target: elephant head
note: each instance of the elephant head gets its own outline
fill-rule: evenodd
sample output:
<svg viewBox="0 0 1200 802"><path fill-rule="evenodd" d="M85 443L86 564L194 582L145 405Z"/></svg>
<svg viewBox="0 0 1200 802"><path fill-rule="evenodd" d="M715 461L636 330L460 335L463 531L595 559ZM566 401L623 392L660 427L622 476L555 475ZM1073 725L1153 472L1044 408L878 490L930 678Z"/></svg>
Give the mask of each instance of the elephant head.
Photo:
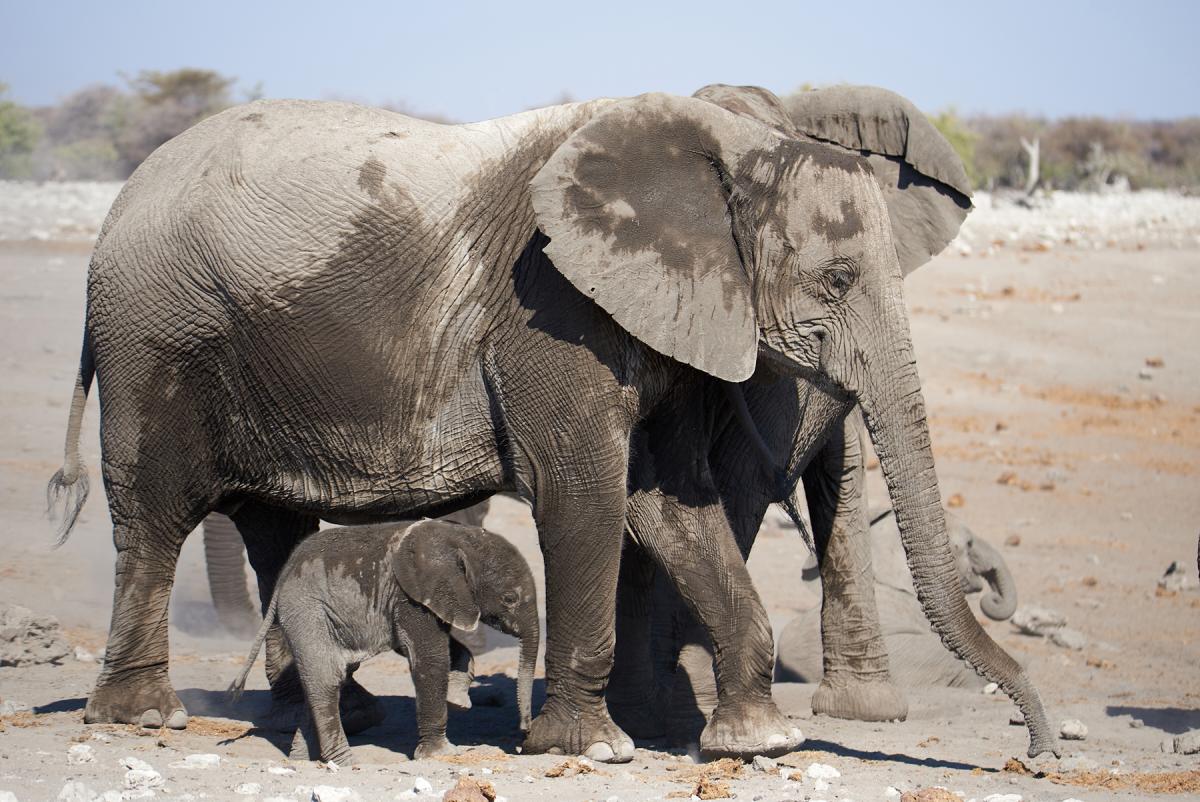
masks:
<svg viewBox="0 0 1200 802"><path fill-rule="evenodd" d="M956 563L966 593L982 592L986 586L990 591L980 598L980 608L989 618L999 621L1007 620L1014 614L1018 602L1015 581L1011 572L1000 553L988 542L976 536L969 527L958 518L947 512L946 517L951 545L954 550Z"/></svg>
<svg viewBox="0 0 1200 802"><path fill-rule="evenodd" d="M531 571L515 547L502 537L486 530L439 521L429 520L401 530L392 546L392 570L400 587L408 597L424 606L457 631L474 631L480 622L520 639L517 693L521 730L528 731L531 720L532 687L540 636L536 589Z"/></svg>
<svg viewBox="0 0 1200 802"><path fill-rule="evenodd" d="M722 380L740 383L760 368L830 388L860 403L892 499L917 593L931 624L950 649L1002 686L1025 712L1032 734L1031 755L1053 748L1053 737L1037 694L1019 666L987 636L972 615L960 587L947 534L902 290L903 265L917 260L895 239L893 216L881 185L893 181L890 173L880 176L857 146L842 143L834 125L809 136L798 125L783 131L755 113L772 99L760 90L747 108L730 110L708 101L653 94L612 103L567 138L531 181L538 226L550 239L544 250L561 273L632 335L655 350ZM900 154L882 163L901 186L915 181ZM946 241L926 236L920 242L925 260ZM879 140L885 150L907 149L907 139Z"/></svg>

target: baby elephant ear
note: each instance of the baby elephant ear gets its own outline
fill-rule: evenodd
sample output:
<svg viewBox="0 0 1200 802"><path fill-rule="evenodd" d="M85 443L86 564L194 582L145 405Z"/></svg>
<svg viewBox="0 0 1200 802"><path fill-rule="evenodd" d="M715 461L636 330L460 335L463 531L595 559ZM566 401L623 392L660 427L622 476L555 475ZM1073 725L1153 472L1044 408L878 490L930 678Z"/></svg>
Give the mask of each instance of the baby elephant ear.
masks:
<svg viewBox="0 0 1200 802"><path fill-rule="evenodd" d="M751 282L735 237L730 205L732 175L739 155L751 149L771 147L772 132L764 126L736 116L706 101L660 94L650 94L611 103L580 127L554 152L531 181L532 201L539 227L550 239L544 250L556 267L576 288L599 304L627 332L658 352L726 381L742 381L754 373L758 335L752 303Z"/></svg>
<svg viewBox="0 0 1200 802"><path fill-rule="evenodd" d="M481 613L473 595L472 571L467 554L454 526L431 520L424 520L410 525L398 534L392 548L392 570L402 590L413 600L424 606L453 628L464 631L474 631L478 626Z"/></svg>

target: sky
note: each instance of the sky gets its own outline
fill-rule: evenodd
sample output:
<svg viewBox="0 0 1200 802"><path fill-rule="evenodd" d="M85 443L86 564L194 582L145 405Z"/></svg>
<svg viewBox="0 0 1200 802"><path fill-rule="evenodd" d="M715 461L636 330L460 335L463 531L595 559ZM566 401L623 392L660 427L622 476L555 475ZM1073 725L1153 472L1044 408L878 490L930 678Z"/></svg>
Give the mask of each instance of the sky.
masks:
<svg viewBox="0 0 1200 802"><path fill-rule="evenodd" d="M688 95L706 83L754 84L785 94L804 84L868 83L899 91L929 113L953 106L963 114L1020 112L1051 117L1087 114L1150 120L1200 115L1200 3L1188 0L989 2L762 2L757 0L672 2L577 2L440 0L432 2L209 0L204 2L41 0L0 0L0 82L9 84L9 97L27 105L48 105L91 83L115 83L143 69L208 68L238 78L241 91L259 84L267 97L335 98L402 105L414 112L467 121L500 116L556 101L663 91Z"/></svg>

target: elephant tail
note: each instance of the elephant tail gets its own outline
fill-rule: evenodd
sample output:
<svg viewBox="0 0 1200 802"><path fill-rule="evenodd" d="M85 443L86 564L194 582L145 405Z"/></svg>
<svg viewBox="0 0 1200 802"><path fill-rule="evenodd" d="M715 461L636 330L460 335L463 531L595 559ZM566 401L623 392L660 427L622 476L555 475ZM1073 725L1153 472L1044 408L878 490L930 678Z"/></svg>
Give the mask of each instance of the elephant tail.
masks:
<svg viewBox="0 0 1200 802"><path fill-rule="evenodd" d="M89 332L85 329L80 361L69 417L63 465L53 476L47 486L47 514L51 521L58 523L55 548L65 544L89 493L90 485L87 469L80 456L80 436L82 419L88 395L95 373L94 357Z"/></svg>
<svg viewBox="0 0 1200 802"><path fill-rule="evenodd" d="M276 617L279 592L282 582L278 581L267 609L264 614L262 623L255 637L251 650L241 671L228 690L230 701L237 702L242 693L250 671L261 649L268 632Z"/></svg>

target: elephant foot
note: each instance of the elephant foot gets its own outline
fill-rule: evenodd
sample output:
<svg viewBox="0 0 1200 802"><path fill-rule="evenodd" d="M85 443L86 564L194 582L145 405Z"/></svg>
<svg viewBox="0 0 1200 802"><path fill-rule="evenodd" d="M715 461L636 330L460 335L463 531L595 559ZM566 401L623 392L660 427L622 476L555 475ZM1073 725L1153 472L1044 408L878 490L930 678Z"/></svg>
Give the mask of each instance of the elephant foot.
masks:
<svg viewBox="0 0 1200 802"><path fill-rule="evenodd" d="M651 739L663 737L667 731L666 723L659 704L652 699L647 699L639 702L624 700L608 702L608 708L615 723L632 737L642 739Z"/></svg>
<svg viewBox="0 0 1200 802"><path fill-rule="evenodd" d="M775 757L794 751L804 742L803 733L791 724L770 699L761 702L732 704L727 702L719 704L701 735L700 741L701 755L706 759L733 757L748 759L756 755Z"/></svg>
<svg viewBox="0 0 1200 802"><path fill-rule="evenodd" d="M352 750L347 746L326 756L320 756L315 734L310 732L306 734L305 727L296 729L289 752L289 759L295 761L319 760L323 762L333 763L340 767L353 766L356 762Z"/></svg>
<svg viewBox="0 0 1200 802"><path fill-rule="evenodd" d="M447 692L447 702L450 707L459 710L469 710L472 706L469 691L472 681L471 674L465 671L452 670L449 674Z"/></svg>
<svg viewBox="0 0 1200 802"><path fill-rule="evenodd" d="M380 700L351 678L342 688L339 705L339 712L343 728L348 736L360 733L383 722L386 717L386 712Z"/></svg>
<svg viewBox="0 0 1200 802"><path fill-rule="evenodd" d="M84 718L85 723L112 723L135 724L148 729L168 728L181 730L187 727L188 715L182 703L170 684L164 669L148 674L144 672L125 676L120 682L100 680L90 696L85 709Z"/></svg>
<svg viewBox="0 0 1200 802"><path fill-rule="evenodd" d="M630 737L613 722L602 702L585 711L572 710L567 704L551 698L533 721L524 745L524 751L529 754L581 754L597 762L622 763L632 760L634 753L634 745Z"/></svg>
<svg viewBox="0 0 1200 802"><path fill-rule="evenodd" d="M846 719L865 721L902 721L906 719L908 710L907 701L900 689L890 681L864 681L856 679L832 680L826 675L811 699L814 714Z"/></svg>
<svg viewBox="0 0 1200 802"><path fill-rule="evenodd" d="M414 759L419 760L435 757L441 755L448 755L453 754L457 751L455 746L449 742L444 735L436 738L421 739L414 751Z"/></svg>

